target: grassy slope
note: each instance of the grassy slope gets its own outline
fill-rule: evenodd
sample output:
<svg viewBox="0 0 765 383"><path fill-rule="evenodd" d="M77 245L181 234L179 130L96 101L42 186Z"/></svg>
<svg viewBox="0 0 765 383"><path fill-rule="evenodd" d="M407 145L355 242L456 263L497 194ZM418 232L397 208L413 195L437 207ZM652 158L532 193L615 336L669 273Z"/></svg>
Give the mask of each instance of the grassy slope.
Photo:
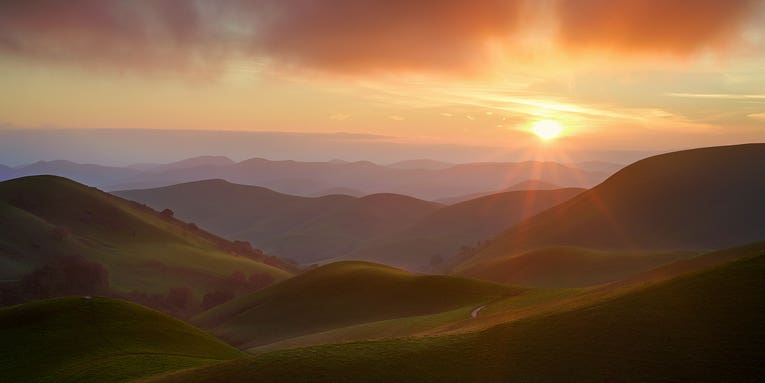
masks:
<svg viewBox="0 0 765 383"><path fill-rule="evenodd" d="M256 378L265 381L418 381L423 382L574 381L758 381L765 373L765 368L761 362L765 357L765 282L765 255L759 255L648 287L604 302L553 315L539 316L491 328L485 331L451 336L337 344L274 352L247 359L206 367L190 373L182 372L158 379L153 382L244 382Z"/></svg>
<svg viewBox="0 0 765 383"><path fill-rule="evenodd" d="M571 247L550 247L527 251L516 255L483 259L455 270L460 275L522 286L550 288L583 287L615 281L682 259L692 257L698 253L687 251L622 252L612 251L602 251Z"/></svg>
<svg viewBox="0 0 765 383"><path fill-rule="evenodd" d="M51 256L77 254L102 263L109 269L112 286L123 291L137 289L148 292L163 292L169 287L189 285L185 273L164 272L149 264L156 262L194 274L197 281L208 281L190 286L201 293L213 288L215 278L226 276L236 270L251 272L259 271L269 273L279 280L290 276L288 272L248 258L234 255L178 221L165 219L149 209L142 209L127 201L60 177L48 176L35 176L0 182L0 222L4 228L0 233L0 257L3 267L1 279L14 279L47 261ZM67 227L73 233L62 241L56 240L50 233L56 226Z"/></svg>
<svg viewBox="0 0 765 383"><path fill-rule="evenodd" d="M505 256L544 246L559 245L606 249L711 249L724 248L760 240L765 228L765 206L762 202L765 186L765 144L742 145L706 148L682 151L655 156L637 162L623 169L599 185L569 201L529 219L496 238L474 258Z"/></svg>
<svg viewBox="0 0 765 383"><path fill-rule="evenodd" d="M405 196L393 194L378 194L357 198L341 195L335 195L313 198L293 196L254 186L233 184L222 180L206 180L153 189L120 191L114 194L147 204L158 209L171 208L180 217L197 223L206 228L229 238L247 240L271 253L297 260L304 263L335 257L353 250L362 242L398 229L401 225L419 219L437 209L440 205Z"/></svg>
<svg viewBox="0 0 765 383"><path fill-rule="evenodd" d="M584 189L569 188L554 190L530 190L499 193L444 207L411 224L396 232L369 243L348 256L349 258L371 260L415 270L429 270L431 257L437 254L446 259L456 255L463 245L472 246L478 241L489 239L521 221L549 208L566 201L581 193Z"/></svg>
<svg viewBox="0 0 765 383"><path fill-rule="evenodd" d="M464 306L473 306L505 296L517 294L523 290L495 284L448 276L418 276L390 267L363 262L337 262L304 273L279 284L220 306L198 316L194 322L234 344L248 348L292 338L360 324L397 318L418 316L454 310Z"/></svg>
<svg viewBox="0 0 765 383"><path fill-rule="evenodd" d="M141 377L241 357L240 352L202 331L187 324L147 308L123 301L103 298L87 299L76 297L39 301L0 309L0 382L122 382Z"/></svg>

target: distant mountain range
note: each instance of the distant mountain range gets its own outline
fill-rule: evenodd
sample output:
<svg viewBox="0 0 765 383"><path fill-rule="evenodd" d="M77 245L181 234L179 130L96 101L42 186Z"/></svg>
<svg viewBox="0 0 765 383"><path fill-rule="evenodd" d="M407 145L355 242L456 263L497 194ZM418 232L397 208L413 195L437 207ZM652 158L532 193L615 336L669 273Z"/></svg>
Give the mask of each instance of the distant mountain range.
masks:
<svg viewBox="0 0 765 383"><path fill-rule="evenodd" d="M518 189L518 184L530 180L559 187L590 187L602 181L621 165L583 163L582 168L553 162L512 162L452 164L430 160L411 160L388 165L380 165L365 161L349 162L336 160L325 162L274 161L258 158L237 162L221 156L202 156L167 164L136 164L124 167L105 166L93 164L80 164L67 161L44 161L13 167L0 167L0 180L32 175L57 175L106 190L118 190L152 188L208 179L222 179L235 183L265 187L283 193L304 196L314 196L330 194L346 194L357 196L380 193L391 193L407 195L426 200L449 199L453 202L465 200L464 196Z"/></svg>

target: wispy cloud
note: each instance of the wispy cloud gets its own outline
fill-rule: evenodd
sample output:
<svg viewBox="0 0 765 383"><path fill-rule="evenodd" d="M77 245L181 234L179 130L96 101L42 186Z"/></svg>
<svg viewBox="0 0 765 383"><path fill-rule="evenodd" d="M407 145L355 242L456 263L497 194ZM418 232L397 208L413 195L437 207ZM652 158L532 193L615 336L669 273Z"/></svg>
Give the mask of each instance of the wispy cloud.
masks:
<svg viewBox="0 0 765 383"><path fill-rule="evenodd" d="M765 94L735 94L713 93L668 93L667 95L672 97L693 98L715 99L738 100L765 100Z"/></svg>
<svg viewBox="0 0 765 383"><path fill-rule="evenodd" d="M343 121L347 120L351 118L351 115L342 113L336 113L329 116L330 119L339 121Z"/></svg>

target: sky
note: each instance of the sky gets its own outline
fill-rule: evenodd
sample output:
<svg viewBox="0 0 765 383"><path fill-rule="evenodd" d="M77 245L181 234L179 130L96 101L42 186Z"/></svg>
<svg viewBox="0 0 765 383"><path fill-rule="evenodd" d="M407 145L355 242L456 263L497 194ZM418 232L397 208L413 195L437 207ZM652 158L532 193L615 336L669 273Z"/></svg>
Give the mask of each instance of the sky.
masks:
<svg viewBox="0 0 765 383"><path fill-rule="evenodd" d="M519 158L518 153L642 151L651 152L694 147L765 141L765 3L754 0L481 0L380 0L124 1L92 0L50 1L0 1L0 139L20 157L0 156L7 163L61 156L90 161L114 162L109 150L87 150L83 143L119 146L114 133L132 143L118 161L135 162L185 156L194 149L238 157L293 157L365 159L365 154L381 161L425 157L457 161ZM563 129L557 138L542 141L532 130L539 121L552 121ZM216 145L205 145L211 134L228 135ZM301 142L276 152L272 143ZM142 142L162 149L141 150ZM244 136L253 145L235 145Z"/></svg>

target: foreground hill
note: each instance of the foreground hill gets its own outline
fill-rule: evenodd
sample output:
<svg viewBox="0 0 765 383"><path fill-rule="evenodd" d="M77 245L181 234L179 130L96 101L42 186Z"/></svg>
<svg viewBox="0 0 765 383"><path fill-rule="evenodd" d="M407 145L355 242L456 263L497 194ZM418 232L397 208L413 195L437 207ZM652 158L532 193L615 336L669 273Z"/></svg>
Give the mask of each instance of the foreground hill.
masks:
<svg viewBox="0 0 765 383"><path fill-rule="evenodd" d="M473 307L498 298L520 293L522 289L450 276L418 276L392 267L362 262L338 262L311 270L276 285L217 307L194 319L194 323L210 330L215 334L242 348L247 348L354 325L397 318L419 316L453 310L465 306Z"/></svg>
<svg viewBox="0 0 765 383"><path fill-rule="evenodd" d="M688 150L660 155L639 161L625 168L594 188L565 203L538 215L494 239L491 244L482 249L473 260L514 254L520 251L546 246L561 245L601 249L717 249L760 240L765 232L765 143Z"/></svg>
<svg viewBox="0 0 765 383"><path fill-rule="evenodd" d="M749 382L759 381L765 372L761 362L765 356L765 281L765 252L758 255L634 291L610 300L553 314L536 316L476 332L457 335L328 345L275 352L149 380L153 382L247 382L256 377L264 381L305 381L454 382L543 381L547 382L594 381L728 381Z"/></svg>
<svg viewBox="0 0 765 383"><path fill-rule="evenodd" d="M29 382L126 382L142 377L242 357L239 351L192 326L141 306L123 301L101 298L88 299L76 297L40 301L0 309L0 377L0 381L21 383Z"/></svg>
<svg viewBox="0 0 765 383"><path fill-rule="evenodd" d="M121 294L164 294L174 288L180 288L191 292L192 298L199 301L205 293L229 288L234 294L252 290L244 286L232 285L228 280L231 273L240 272L245 278L254 273L272 281L283 279L291 274L286 263L245 246L227 241L174 218L169 214L160 214L148 208L61 177L49 176L34 176L0 182L0 260L0 280L28 284L32 275L31 286L22 286L39 297L48 293L61 294L59 283L77 285L78 279L71 268L86 267L83 276L89 278L103 268L108 275L105 281L114 292ZM83 260L67 262L62 269L60 262L79 258Z"/></svg>
<svg viewBox="0 0 765 383"><path fill-rule="evenodd" d="M261 187L234 184L221 180L206 180L153 189L121 191L114 194L146 204L157 209L171 208L181 219L192 221L207 229L226 237L247 240L271 253L305 263L313 262L346 254L358 247L365 241L385 235L438 209L440 205L397 194L378 194L357 198L344 195L331 195L314 198L300 197L278 193Z"/></svg>
<svg viewBox="0 0 765 383"><path fill-rule="evenodd" d="M370 242L345 257L348 258L369 260L420 271L439 271L449 259L460 252L463 247L473 247L477 242L489 239L527 218L579 195L584 189L572 189L515 191L495 194L444 207L393 233Z"/></svg>

